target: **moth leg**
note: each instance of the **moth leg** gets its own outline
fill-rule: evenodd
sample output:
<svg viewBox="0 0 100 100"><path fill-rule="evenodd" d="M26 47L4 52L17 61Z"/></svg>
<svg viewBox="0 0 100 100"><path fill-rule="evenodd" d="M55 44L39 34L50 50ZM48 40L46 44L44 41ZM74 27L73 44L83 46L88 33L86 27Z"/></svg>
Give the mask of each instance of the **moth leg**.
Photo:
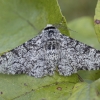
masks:
<svg viewBox="0 0 100 100"><path fill-rule="evenodd" d="M60 75L69 76L73 73L73 69L70 65L70 64L67 63L65 59L62 59L59 64L58 67L58 71Z"/></svg>

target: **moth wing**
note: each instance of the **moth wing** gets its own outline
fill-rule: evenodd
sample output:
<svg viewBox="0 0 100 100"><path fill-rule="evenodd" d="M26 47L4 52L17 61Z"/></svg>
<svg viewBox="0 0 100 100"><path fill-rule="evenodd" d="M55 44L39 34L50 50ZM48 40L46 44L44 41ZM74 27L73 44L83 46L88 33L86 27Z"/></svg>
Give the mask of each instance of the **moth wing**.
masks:
<svg viewBox="0 0 100 100"><path fill-rule="evenodd" d="M59 63L58 70L61 75L63 75L67 76L73 74L71 73L75 73L79 70L93 70L100 69L100 51L95 49L94 48L87 45L76 40L66 36L62 36L62 40L61 51L61 59Z"/></svg>
<svg viewBox="0 0 100 100"><path fill-rule="evenodd" d="M30 74L30 70L35 66L33 65L36 65L40 58L41 60L43 56L41 55L45 54L43 52L43 48L41 44L41 35L38 35L38 36L26 42L19 46L14 49L13 49L10 51L0 56L0 73L16 74L16 73L20 74L18 73L25 73Z"/></svg>

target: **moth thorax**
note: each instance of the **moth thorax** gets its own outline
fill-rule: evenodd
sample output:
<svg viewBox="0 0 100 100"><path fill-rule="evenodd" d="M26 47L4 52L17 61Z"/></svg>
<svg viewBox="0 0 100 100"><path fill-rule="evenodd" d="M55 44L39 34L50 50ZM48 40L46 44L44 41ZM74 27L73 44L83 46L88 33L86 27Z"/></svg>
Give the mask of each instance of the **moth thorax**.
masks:
<svg viewBox="0 0 100 100"><path fill-rule="evenodd" d="M47 41L45 45L45 49L50 51L54 50L58 50L60 46L60 45L58 41L54 39L51 39L47 40Z"/></svg>
<svg viewBox="0 0 100 100"><path fill-rule="evenodd" d="M60 51L59 52L60 48L59 49L60 45L59 42L58 42L55 40L48 40L45 47L46 51L47 58L45 59L48 59L56 61L59 59L59 55Z"/></svg>

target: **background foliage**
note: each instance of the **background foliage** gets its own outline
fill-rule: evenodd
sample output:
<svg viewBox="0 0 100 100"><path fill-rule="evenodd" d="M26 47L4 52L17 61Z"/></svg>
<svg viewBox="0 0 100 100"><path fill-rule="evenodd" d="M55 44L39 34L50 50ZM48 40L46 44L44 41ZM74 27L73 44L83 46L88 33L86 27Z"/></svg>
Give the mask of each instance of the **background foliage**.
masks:
<svg viewBox="0 0 100 100"><path fill-rule="evenodd" d="M93 18L95 13L95 8L98 0L91 0L93 1L89 0L74 0L74 3L73 0L58 0L61 10L63 14L66 18L68 22L73 20L74 19L79 18L85 16L89 16Z"/></svg>

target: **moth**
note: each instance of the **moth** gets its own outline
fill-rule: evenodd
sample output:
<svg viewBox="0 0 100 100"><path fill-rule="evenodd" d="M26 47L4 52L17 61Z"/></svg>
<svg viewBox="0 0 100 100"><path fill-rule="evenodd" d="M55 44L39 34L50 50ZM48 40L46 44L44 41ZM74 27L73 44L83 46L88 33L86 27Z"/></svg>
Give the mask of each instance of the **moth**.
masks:
<svg viewBox="0 0 100 100"><path fill-rule="evenodd" d="M87 45L69 37L62 34L60 32L57 28L52 25L47 25L41 32L40 34L28 41L19 46L4 54L0 56L0 73L9 74L18 74L25 73L31 76L38 77L42 77L48 75L53 75L55 70L57 70L58 71L60 75L68 76L74 73L77 73L78 70L99 70L100 68L100 51L95 49L94 48Z"/></svg>

